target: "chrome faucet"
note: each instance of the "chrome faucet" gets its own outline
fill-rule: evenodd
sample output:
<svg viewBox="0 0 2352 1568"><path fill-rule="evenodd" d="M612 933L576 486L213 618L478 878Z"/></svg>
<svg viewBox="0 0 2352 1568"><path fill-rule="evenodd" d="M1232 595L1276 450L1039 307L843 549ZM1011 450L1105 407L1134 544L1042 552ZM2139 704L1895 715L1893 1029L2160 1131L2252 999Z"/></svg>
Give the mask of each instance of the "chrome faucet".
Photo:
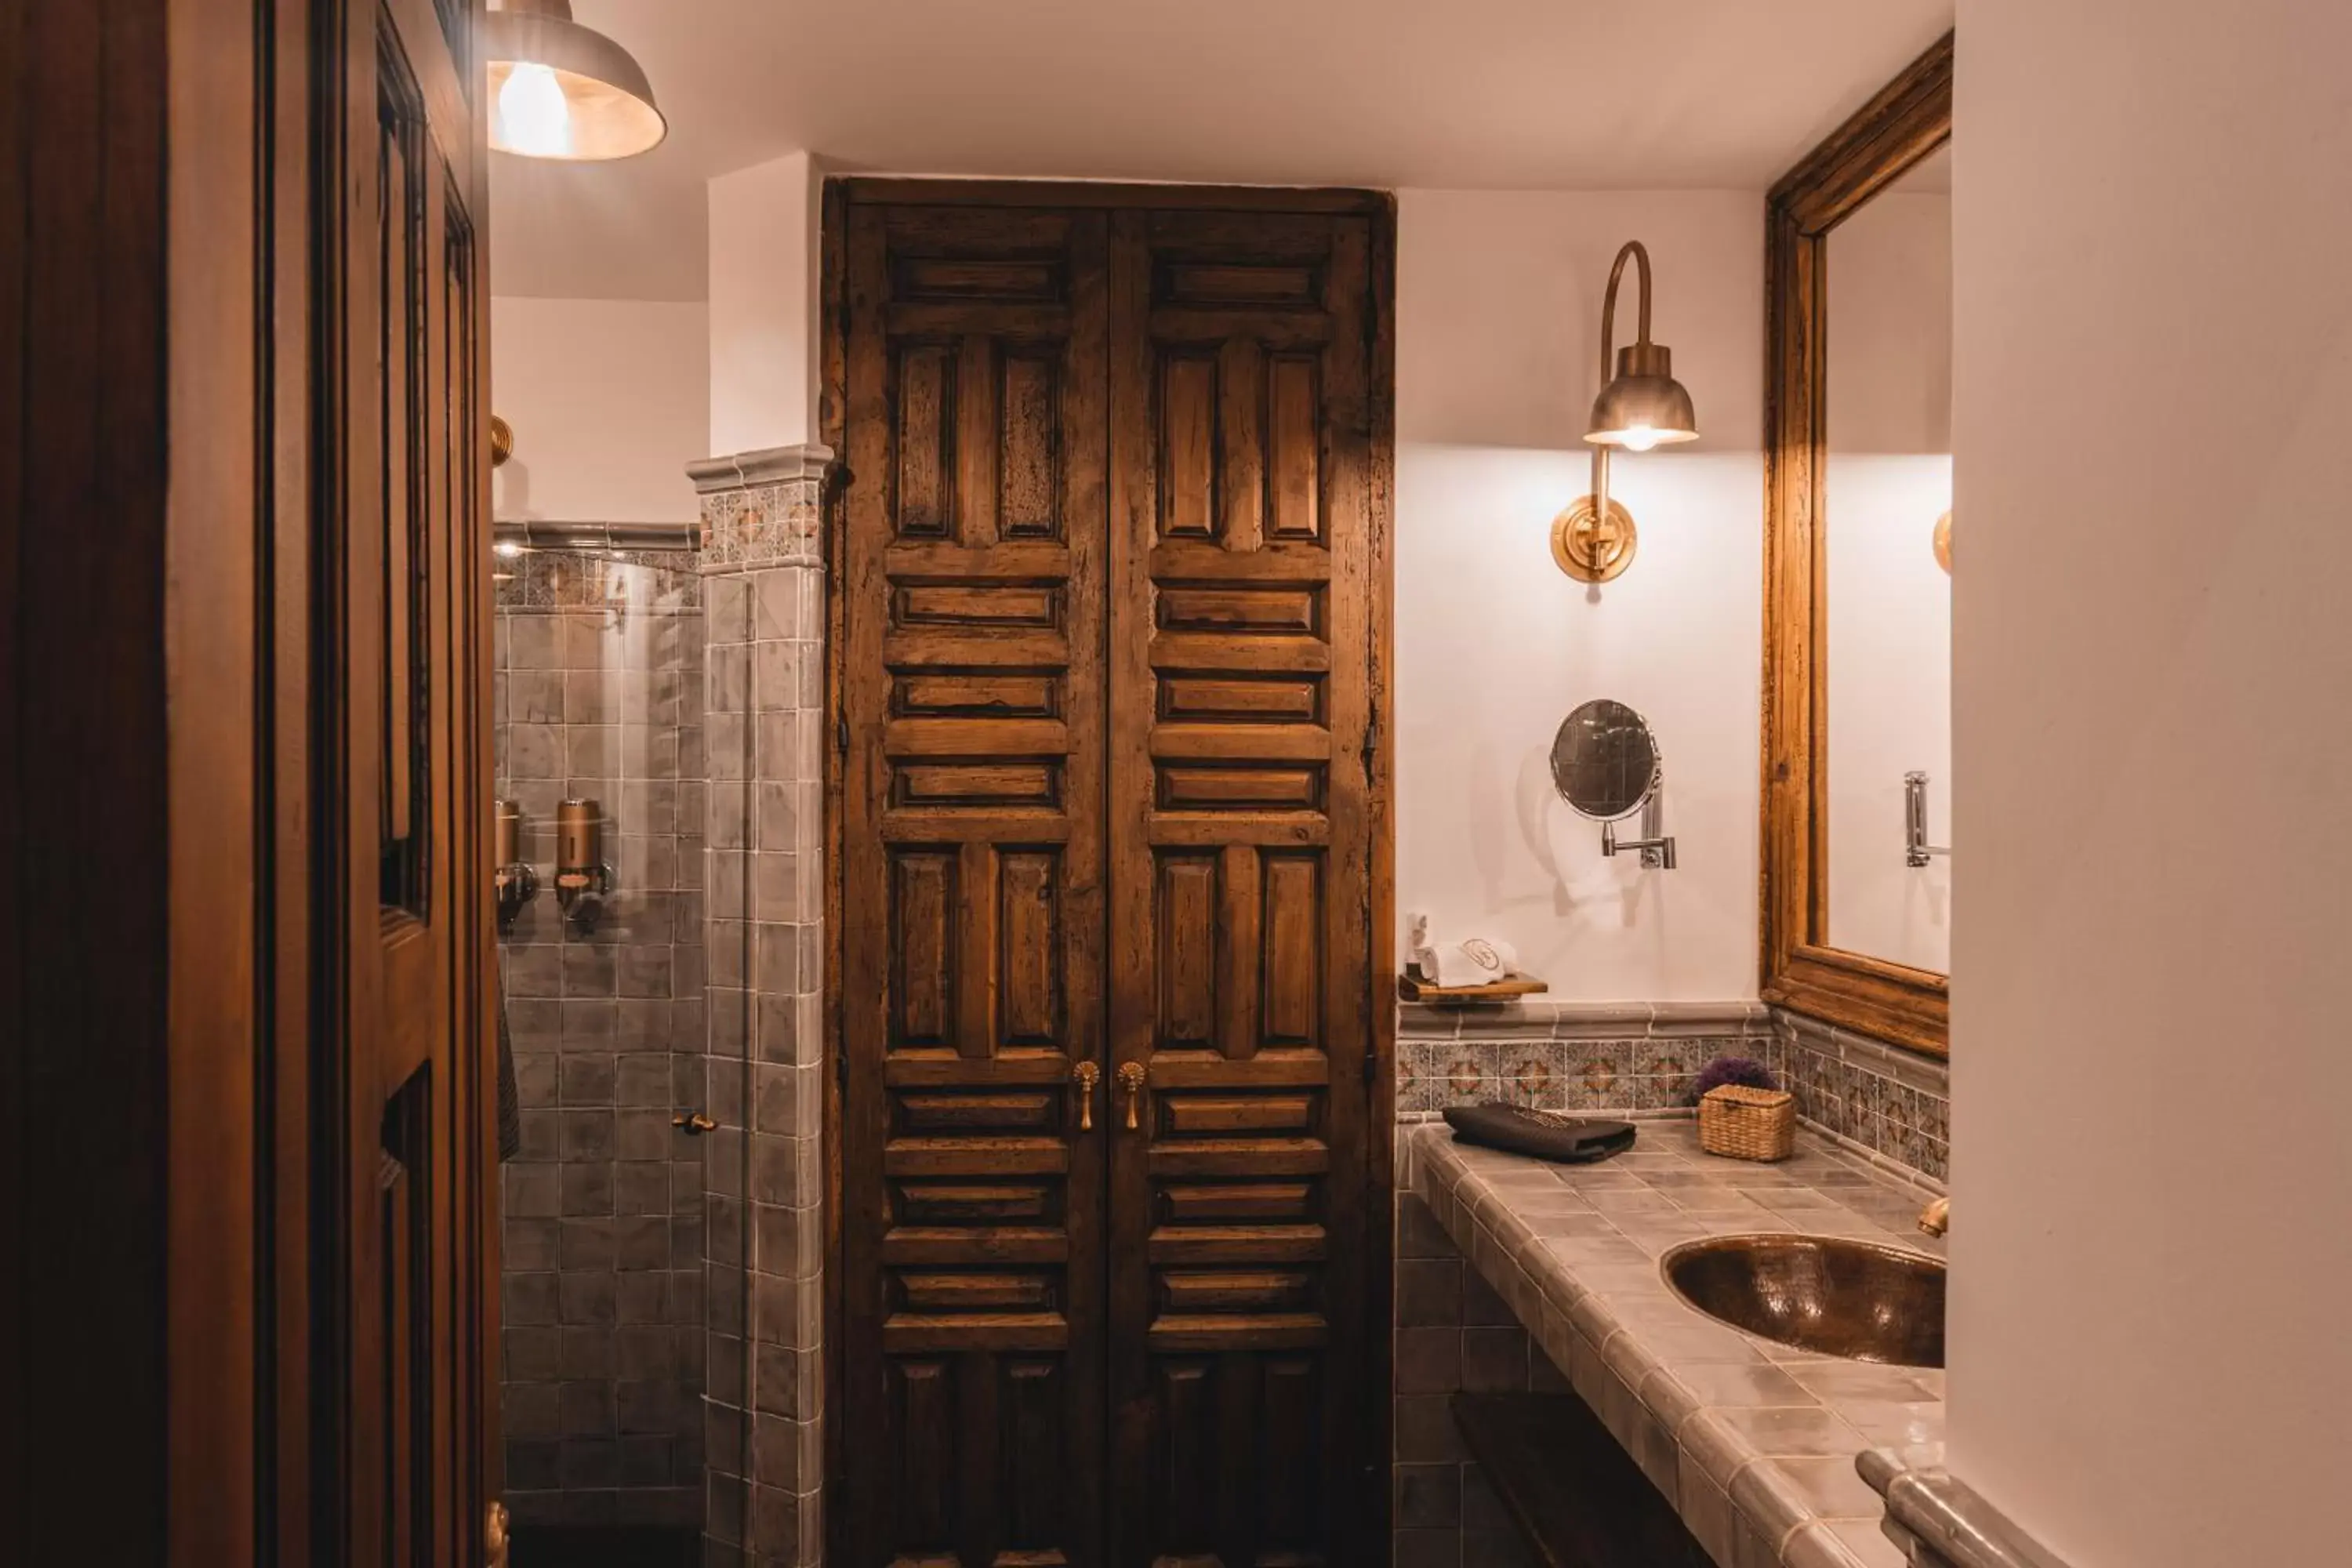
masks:
<svg viewBox="0 0 2352 1568"><path fill-rule="evenodd" d="M1948 1197L1939 1197L1928 1204L1918 1216L1916 1224L1919 1230L1932 1237L1944 1237L1948 1230L1950 1201Z"/></svg>

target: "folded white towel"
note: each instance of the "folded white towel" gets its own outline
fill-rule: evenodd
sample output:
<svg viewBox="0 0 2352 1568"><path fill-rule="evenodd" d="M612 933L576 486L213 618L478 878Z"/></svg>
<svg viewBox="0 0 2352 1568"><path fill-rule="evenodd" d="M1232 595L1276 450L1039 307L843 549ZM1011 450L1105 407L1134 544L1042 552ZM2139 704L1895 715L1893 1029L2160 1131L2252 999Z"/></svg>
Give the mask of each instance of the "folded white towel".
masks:
<svg viewBox="0 0 2352 1568"><path fill-rule="evenodd" d="M1508 942L1475 936L1452 942L1432 942L1425 916L1415 918L1410 933L1413 963L1425 983L1446 987L1483 984L1503 980L1517 973L1517 953Z"/></svg>

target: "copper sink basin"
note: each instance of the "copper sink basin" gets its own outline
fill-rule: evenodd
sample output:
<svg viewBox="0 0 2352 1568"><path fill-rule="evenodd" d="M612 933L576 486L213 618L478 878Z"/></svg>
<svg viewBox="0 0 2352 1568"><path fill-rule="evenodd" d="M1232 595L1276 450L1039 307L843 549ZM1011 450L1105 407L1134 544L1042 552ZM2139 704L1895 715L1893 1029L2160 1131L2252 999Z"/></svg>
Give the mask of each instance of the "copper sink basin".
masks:
<svg viewBox="0 0 2352 1568"><path fill-rule="evenodd" d="M1856 1240L1798 1235L1759 1235L1715 1238L1678 1247L1665 1255L1662 1265L1668 1285L1692 1307L1750 1334L1816 1353L1896 1365L1941 1368L1944 1364L1946 1266L1924 1255Z"/></svg>

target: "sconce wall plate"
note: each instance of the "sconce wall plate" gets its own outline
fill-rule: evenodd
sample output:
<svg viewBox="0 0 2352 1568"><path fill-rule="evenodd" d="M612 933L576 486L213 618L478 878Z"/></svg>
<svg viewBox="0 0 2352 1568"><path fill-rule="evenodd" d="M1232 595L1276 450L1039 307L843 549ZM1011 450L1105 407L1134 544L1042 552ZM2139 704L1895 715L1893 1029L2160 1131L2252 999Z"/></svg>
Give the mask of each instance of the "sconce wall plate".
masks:
<svg viewBox="0 0 2352 1568"><path fill-rule="evenodd" d="M493 415L489 426L490 461L493 468L502 467L511 457L514 447L514 438L511 427L502 417Z"/></svg>
<svg viewBox="0 0 2352 1568"><path fill-rule="evenodd" d="M1933 531L1932 544L1934 555L1938 564L1948 576L1952 574L1952 510L1948 509L1938 517Z"/></svg>
<svg viewBox="0 0 2352 1568"><path fill-rule="evenodd" d="M1554 518L1551 532L1551 549L1556 563L1563 573L1579 581L1597 584L1612 581L1630 566L1638 550L1638 531L1631 513L1615 499L1609 500L1605 522L1596 509L1594 497L1589 494L1575 500Z"/></svg>

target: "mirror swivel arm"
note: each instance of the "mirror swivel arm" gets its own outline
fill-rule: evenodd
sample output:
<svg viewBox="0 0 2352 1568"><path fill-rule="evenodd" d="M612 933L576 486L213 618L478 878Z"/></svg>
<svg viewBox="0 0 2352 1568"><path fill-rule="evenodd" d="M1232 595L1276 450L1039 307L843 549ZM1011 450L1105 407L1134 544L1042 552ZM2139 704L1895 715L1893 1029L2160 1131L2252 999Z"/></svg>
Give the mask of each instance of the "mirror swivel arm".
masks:
<svg viewBox="0 0 2352 1568"><path fill-rule="evenodd" d="M1906 866L1912 868L1927 868L1937 856L1949 857L1952 852L1949 847L1937 847L1927 844L1927 773L1913 770L1905 773Z"/></svg>
<svg viewBox="0 0 2352 1568"><path fill-rule="evenodd" d="M1677 859L1675 837L1660 833L1662 776L1654 780L1642 808L1642 838L1622 840L1616 837L1614 821L1601 823L1601 853L1612 858L1621 851L1638 851L1643 868L1669 870L1676 868Z"/></svg>

